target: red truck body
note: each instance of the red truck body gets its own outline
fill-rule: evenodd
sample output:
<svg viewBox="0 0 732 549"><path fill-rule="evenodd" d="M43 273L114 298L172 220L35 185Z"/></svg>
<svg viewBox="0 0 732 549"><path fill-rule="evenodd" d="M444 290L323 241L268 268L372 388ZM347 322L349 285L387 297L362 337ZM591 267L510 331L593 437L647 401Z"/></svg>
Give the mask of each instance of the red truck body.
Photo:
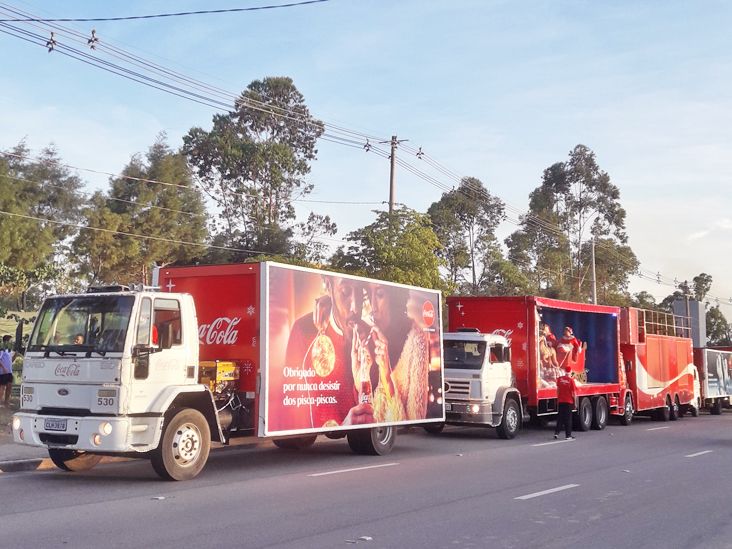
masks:
<svg viewBox="0 0 732 549"><path fill-rule="evenodd" d="M694 380L697 374L693 359L692 341L688 336L688 330L675 324L673 315L633 308L623 308L621 316L621 348L628 375L628 389L632 394L634 410L640 412L658 409L663 410L672 406L686 406L695 402Z"/></svg>
<svg viewBox="0 0 732 549"><path fill-rule="evenodd" d="M239 390L254 402L253 416L257 418L256 433L260 436L311 434L352 429L347 413L364 398L373 399L371 393L363 396L362 385L375 395L379 382L379 371L373 357L373 335L366 337L376 324L372 292L377 286L390 297L391 318L405 326L402 356L411 352L410 372L393 357L391 366L399 379L418 379L422 390L417 394L411 386L412 399L401 413L381 418L374 412L374 425L394 425L444 420L444 409L438 391L442 386L440 292L334 273L266 262L260 263L165 268L161 270L159 284L163 291L190 293L194 298L199 328L199 359L202 363L221 361L235 362L239 371ZM356 380L353 375L360 375L352 362L351 342L333 321L336 297L329 289L340 283L345 280L357 309L349 323L355 324L371 358L365 380Z"/></svg>
<svg viewBox="0 0 732 549"><path fill-rule="evenodd" d="M464 297L452 296L447 298L448 330L452 332L467 328L475 328L484 333L493 333L506 336L511 347L511 362L515 378L515 384L530 412L539 416L556 412L557 391L555 381L556 371L548 374L540 356L540 325L546 322L562 347L562 334L565 327L571 327L577 339L587 344L587 349L576 352L571 368L578 382L578 397L605 396L611 413L622 414L621 400L625 381L621 360L617 319L620 312L620 308L577 303L533 296L507 297Z"/></svg>

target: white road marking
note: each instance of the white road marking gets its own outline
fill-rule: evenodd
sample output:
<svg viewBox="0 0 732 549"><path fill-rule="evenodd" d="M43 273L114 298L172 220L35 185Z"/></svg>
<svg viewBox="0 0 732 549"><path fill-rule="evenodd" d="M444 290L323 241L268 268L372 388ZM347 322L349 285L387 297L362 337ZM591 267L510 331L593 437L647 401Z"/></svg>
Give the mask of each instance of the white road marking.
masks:
<svg viewBox="0 0 732 549"><path fill-rule="evenodd" d="M695 457L707 454L713 452L713 450L704 450L706 451L702 451L684 456L688 458Z"/></svg>
<svg viewBox="0 0 732 549"><path fill-rule="evenodd" d="M392 462L394 463L390 463L354 468L344 469L325 472L319 473L309 474L308 477L317 477L330 475L351 472L379 468L395 466L400 464L396 462Z"/></svg>
<svg viewBox="0 0 732 549"><path fill-rule="evenodd" d="M652 431L665 429L669 429L671 427L669 426L665 426L661 427L657 427L645 429L648 431Z"/></svg>
<svg viewBox="0 0 732 549"><path fill-rule="evenodd" d="M549 445L559 444L572 441L575 440L574 438L572 439L568 439L556 440L548 442L542 443L533 444L530 446L534 447L537 447Z"/></svg>
<svg viewBox="0 0 732 549"><path fill-rule="evenodd" d="M554 488L521 496L515 498L513 499L520 500L526 500L538 497L545 495L562 491L566 490L580 486L579 484L569 484Z"/></svg>

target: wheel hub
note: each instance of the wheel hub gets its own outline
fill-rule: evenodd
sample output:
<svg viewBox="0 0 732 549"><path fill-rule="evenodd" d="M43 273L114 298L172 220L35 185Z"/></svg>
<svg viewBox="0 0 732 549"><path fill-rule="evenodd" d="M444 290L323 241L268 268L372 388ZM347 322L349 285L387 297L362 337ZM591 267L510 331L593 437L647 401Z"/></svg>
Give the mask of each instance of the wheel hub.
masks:
<svg viewBox="0 0 732 549"><path fill-rule="evenodd" d="M196 460L201 448L201 433L195 425L191 424L183 424L176 432L172 442L173 454L176 461L179 465L187 465Z"/></svg>

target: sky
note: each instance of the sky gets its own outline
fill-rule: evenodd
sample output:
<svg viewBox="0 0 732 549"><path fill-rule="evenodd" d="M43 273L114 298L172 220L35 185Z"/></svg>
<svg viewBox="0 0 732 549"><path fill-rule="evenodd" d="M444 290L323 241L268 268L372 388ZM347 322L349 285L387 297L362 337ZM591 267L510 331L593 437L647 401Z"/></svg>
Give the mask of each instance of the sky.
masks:
<svg viewBox="0 0 732 549"><path fill-rule="evenodd" d="M433 176L431 183L398 166L396 176L396 201L423 212L462 176L478 177L490 192L508 203L510 218L527 208L529 193L539 185L544 168L564 160L578 143L593 149L598 163L620 190L630 244L641 264L641 276L631 277L631 292L647 290L659 301L674 290L673 284L705 272L713 276L711 304L718 298L728 319L732 314L732 154L732 4L722 1L626 1L600 2L557 0L516 2L493 0L333 0L283 9L123 21L58 23L88 36L93 28L102 42L238 95L251 81L270 76L291 76L312 114L327 123L375 137L404 139L396 157ZM0 149L9 149L23 139L35 154L51 143L68 165L117 174L135 153L144 153L163 130L174 149L192 126L209 129L215 109L138 84L0 32ZM389 195L389 161L370 151L322 141L308 180L316 186L311 199L325 202L298 202L298 216L304 220L309 211L330 215L339 226L338 239L374 220L373 209L383 209ZM172 0L116 2L16 0L0 3L0 19L7 8L20 9L40 17L93 18L286 4L279 0ZM107 176L79 170L89 190L106 189ZM413 154L419 147L445 170L437 172ZM503 239L518 228L511 218L502 224L497 235ZM24 22L20 28L46 33Z"/></svg>

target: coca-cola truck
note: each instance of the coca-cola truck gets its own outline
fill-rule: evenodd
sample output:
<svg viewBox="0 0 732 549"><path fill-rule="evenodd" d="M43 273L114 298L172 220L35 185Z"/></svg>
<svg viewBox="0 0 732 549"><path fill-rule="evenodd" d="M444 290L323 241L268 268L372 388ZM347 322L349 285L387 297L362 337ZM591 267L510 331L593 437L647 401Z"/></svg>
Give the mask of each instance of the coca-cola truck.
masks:
<svg viewBox="0 0 732 549"><path fill-rule="evenodd" d="M694 348L694 362L699 372L700 392L697 404L693 412L702 407L706 407L712 415L721 415L723 408L730 407L730 398L732 394L732 351L715 348Z"/></svg>
<svg viewBox="0 0 732 549"><path fill-rule="evenodd" d="M669 313L628 307L621 310L621 350L626 370L627 388L624 406L635 413L650 415L660 421L676 420L688 411L697 416L699 407L699 379L697 369L693 361L692 339L688 325L682 317Z"/></svg>
<svg viewBox="0 0 732 549"><path fill-rule="evenodd" d="M501 438L511 438L524 420L531 418L538 422L545 418L552 418L558 412L556 379L567 366L578 383L575 423L579 430L604 429L610 415L617 415L625 424L632 420L632 410L624 410L625 376L620 354L618 320L620 308L577 303L533 296L507 297L473 297L455 296L447 298L448 330L445 336L446 423L460 425L482 425L497 428Z"/></svg>
<svg viewBox="0 0 732 549"><path fill-rule="evenodd" d="M159 289L112 287L90 289L89 293L48 297L37 316L25 357L20 409L13 418L14 439L17 443L46 447L53 462L62 469L77 471L92 468L103 455L149 458L156 472L165 479L180 480L195 477L205 465L212 441L223 444L238 436L269 437L280 447L294 449L310 446L319 434L346 439L355 453L386 454L393 448L397 426L443 421L440 292L311 269L265 262L248 264L162 268L158 274Z"/></svg>

